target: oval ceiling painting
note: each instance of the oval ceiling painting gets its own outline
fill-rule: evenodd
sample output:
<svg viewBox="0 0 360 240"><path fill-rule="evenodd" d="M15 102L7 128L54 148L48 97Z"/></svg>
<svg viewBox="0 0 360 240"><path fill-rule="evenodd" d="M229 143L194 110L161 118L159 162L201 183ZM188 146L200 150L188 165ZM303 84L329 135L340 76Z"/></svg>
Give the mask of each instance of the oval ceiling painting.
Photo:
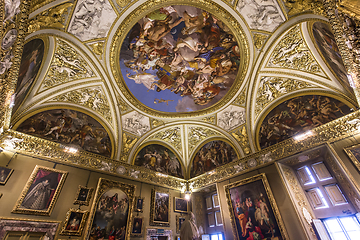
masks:
<svg viewBox="0 0 360 240"><path fill-rule="evenodd" d="M233 84L239 68L240 60L239 47L233 34L227 26L213 15L196 7L180 5L173 5L155 10L138 21L129 32L121 47L120 56L120 68L127 87L136 99L146 106L154 110L164 112L190 112L200 110L212 106L223 98Z"/></svg>
<svg viewBox="0 0 360 240"><path fill-rule="evenodd" d="M201 147L194 157L191 168L190 177L191 178L195 177L204 173L212 170L227 163L238 160L238 156L237 156L236 152L232 146L225 142L220 140L216 140L207 143Z"/></svg>
<svg viewBox="0 0 360 240"><path fill-rule="evenodd" d="M158 144L152 144L144 147L139 151L135 158L134 165L141 166L145 167L152 170L165 174L181 178L184 178L184 173L181 164L179 160L173 152L166 147Z"/></svg>
<svg viewBox="0 0 360 240"><path fill-rule="evenodd" d="M260 127L259 138L260 148L265 148L292 137L296 135L307 131L336 119L350 113L351 109L343 103L331 97L315 95L309 95L305 96L299 96L286 101L275 107L265 118Z"/></svg>
<svg viewBox="0 0 360 240"><path fill-rule="evenodd" d="M94 153L109 157L111 156L112 148L110 139L108 134L104 127L101 124L91 117L83 113L77 111L65 109L56 109L42 112L35 115L22 122L16 130L28 134L63 144L67 146L85 150Z"/></svg>

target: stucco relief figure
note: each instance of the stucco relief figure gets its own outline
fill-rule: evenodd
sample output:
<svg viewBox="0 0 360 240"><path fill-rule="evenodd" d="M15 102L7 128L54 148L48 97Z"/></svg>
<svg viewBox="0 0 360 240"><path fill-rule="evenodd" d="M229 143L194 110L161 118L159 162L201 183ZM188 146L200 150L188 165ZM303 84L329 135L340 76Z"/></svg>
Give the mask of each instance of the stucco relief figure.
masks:
<svg viewBox="0 0 360 240"><path fill-rule="evenodd" d="M217 120L218 126L228 131L245 123L245 109L243 108L238 107L234 106L229 106L229 107L225 109L217 115Z"/></svg>
<svg viewBox="0 0 360 240"><path fill-rule="evenodd" d="M199 230L195 223L195 217L193 213L191 212L190 212L183 223L182 224L180 231L180 240L201 240Z"/></svg>
<svg viewBox="0 0 360 240"><path fill-rule="evenodd" d="M12 21L13 21L14 16L18 14L20 11L20 5L21 1L19 0L4 0L5 19L4 19L3 23L4 23L9 20Z"/></svg>
<svg viewBox="0 0 360 240"><path fill-rule="evenodd" d="M80 0L77 4L71 21L70 26L68 31L84 41L96 38L101 38L105 37L111 26L117 16L111 5L108 0Z"/></svg>
<svg viewBox="0 0 360 240"><path fill-rule="evenodd" d="M273 0L239 0L238 4L236 8L245 19L246 19L250 26L250 28L267 31L271 32L285 20L285 18L283 15L277 2Z"/></svg>

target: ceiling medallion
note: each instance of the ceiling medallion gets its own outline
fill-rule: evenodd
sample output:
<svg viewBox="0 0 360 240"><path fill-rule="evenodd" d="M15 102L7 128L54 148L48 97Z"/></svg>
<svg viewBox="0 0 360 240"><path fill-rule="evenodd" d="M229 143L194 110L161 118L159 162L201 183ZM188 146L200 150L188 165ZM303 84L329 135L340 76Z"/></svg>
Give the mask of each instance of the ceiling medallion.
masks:
<svg viewBox="0 0 360 240"><path fill-rule="evenodd" d="M248 44L238 23L231 15L218 5L203 0L195 4L187 1L180 1L182 5L157 5L153 3L145 3L130 14L121 24L112 42L111 63L114 76L122 92L136 108L154 116L163 117L186 117L203 115L218 109L227 103L239 89L247 69L247 63L249 55Z"/></svg>

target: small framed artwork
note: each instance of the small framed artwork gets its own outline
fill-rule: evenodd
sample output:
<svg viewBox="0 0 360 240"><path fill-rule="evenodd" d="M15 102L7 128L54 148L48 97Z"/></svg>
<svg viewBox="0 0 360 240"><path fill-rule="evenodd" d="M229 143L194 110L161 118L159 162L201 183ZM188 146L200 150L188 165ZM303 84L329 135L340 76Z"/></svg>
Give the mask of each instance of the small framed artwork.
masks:
<svg viewBox="0 0 360 240"><path fill-rule="evenodd" d="M0 183L1 185L5 185L7 181L10 177L13 171L13 169L8 168L4 167L0 167Z"/></svg>
<svg viewBox="0 0 360 240"><path fill-rule="evenodd" d="M263 173L246 179L241 180L237 182L226 185L225 188L226 195L234 237L237 240L245 239L244 236L260 236L261 239L273 239L282 240L289 239L287 234L274 198L267 180L265 174Z"/></svg>
<svg viewBox="0 0 360 240"><path fill-rule="evenodd" d="M141 217L133 217L132 221L131 236L136 237L141 237L143 234L143 218Z"/></svg>
<svg viewBox="0 0 360 240"><path fill-rule="evenodd" d="M135 202L134 211L137 212L143 212L143 210L144 198L141 198L140 196L136 196L138 197L135 197Z"/></svg>
<svg viewBox="0 0 360 240"><path fill-rule="evenodd" d="M360 144L358 144L344 149L344 150L351 160L358 170L359 172L360 170Z"/></svg>
<svg viewBox="0 0 360 240"><path fill-rule="evenodd" d="M37 165L33 171L20 196L12 212L13 213L29 214L50 216L56 201L59 195L66 178L67 172L51 168L49 168Z"/></svg>
<svg viewBox="0 0 360 240"><path fill-rule="evenodd" d="M61 230L60 234L62 235L66 235L81 236L89 213L88 211L83 211L79 209L71 209L66 213L66 218Z"/></svg>
<svg viewBox="0 0 360 240"><path fill-rule="evenodd" d="M174 211L177 212L183 213L187 213L188 209L188 201L186 199L182 198L174 197Z"/></svg>
<svg viewBox="0 0 360 240"><path fill-rule="evenodd" d="M93 189L94 188L88 188L83 186L79 186L79 188L74 201L74 204L76 204L88 206L92 195Z"/></svg>
<svg viewBox="0 0 360 240"><path fill-rule="evenodd" d="M161 192L154 189L152 189L151 203L150 216L150 225L155 226L170 226L170 215L169 217L170 211L170 193L168 192Z"/></svg>
<svg viewBox="0 0 360 240"><path fill-rule="evenodd" d="M185 221L185 217L184 217L177 215L176 218L176 233L179 234L181 229L181 227L184 221Z"/></svg>

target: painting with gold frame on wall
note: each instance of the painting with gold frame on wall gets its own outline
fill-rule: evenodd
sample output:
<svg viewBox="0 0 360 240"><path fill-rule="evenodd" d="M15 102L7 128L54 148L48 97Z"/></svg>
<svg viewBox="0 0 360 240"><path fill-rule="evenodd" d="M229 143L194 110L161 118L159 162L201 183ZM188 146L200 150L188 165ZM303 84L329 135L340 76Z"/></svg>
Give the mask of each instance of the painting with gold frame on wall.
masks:
<svg viewBox="0 0 360 240"><path fill-rule="evenodd" d="M188 201L184 198L182 198L174 197L174 212L187 213L188 209Z"/></svg>
<svg viewBox="0 0 360 240"><path fill-rule="evenodd" d="M68 173L67 172L51 168L36 165L36 166L32 173L21 194L21 195L11 213L31 214L36 215L43 215L50 216L59 195Z"/></svg>
<svg viewBox="0 0 360 240"><path fill-rule="evenodd" d="M92 193L94 189L92 188L90 188L79 185L79 188L77 192L76 197L73 203L74 204L76 204L88 206L92 195Z"/></svg>
<svg viewBox="0 0 360 240"><path fill-rule="evenodd" d="M0 185L5 185L8 180L10 177L13 171L14 170L9 168L3 167L0 166Z"/></svg>
<svg viewBox="0 0 360 240"><path fill-rule="evenodd" d="M179 234L181 229L181 227L184 221L185 221L185 217L178 215L176 217L176 233Z"/></svg>
<svg viewBox="0 0 360 240"><path fill-rule="evenodd" d="M143 234L144 224L143 217L140 217L136 216L138 217L133 217L131 223L131 236L136 237L141 237Z"/></svg>
<svg viewBox="0 0 360 240"><path fill-rule="evenodd" d="M360 170L360 144L356 144L358 145L351 146L344 149L345 152L349 157L358 170L359 172Z"/></svg>
<svg viewBox="0 0 360 240"><path fill-rule="evenodd" d="M137 212L141 212L142 214L143 210L144 202L144 197L138 196L135 197L134 207L134 211Z"/></svg>
<svg viewBox="0 0 360 240"><path fill-rule="evenodd" d="M171 201L169 192L163 192L153 189L152 190L151 199L150 220L150 225L153 226L170 226L170 201Z"/></svg>
<svg viewBox="0 0 360 240"><path fill-rule="evenodd" d="M280 240L289 239L283 222L282 221L280 213L278 209L265 174L261 173L252 177L241 180L224 186L225 189L227 202L230 213L234 239L241 240L245 240L252 237L260 236L260 239L268 239L268 238Z"/></svg>
<svg viewBox="0 0 360 240"><path fill-rule="evenodd" d="M71 209L66 213L66 218L60 232L61 235L81 236L88 216L89 212L85 210L84 211L79 209Z"/></svg>
<svg viewBox="0 0 360 240"><path fill-rule="evenodd" d="M97 187L88 222L85 230L86 234L85 239L90 239L94 240L101 239L111 239L112 237L122 239L130 239L131 227L130 223L135 196L134 197L135 189L135 185L127 184L121 182L100 178Z"/></svg>

